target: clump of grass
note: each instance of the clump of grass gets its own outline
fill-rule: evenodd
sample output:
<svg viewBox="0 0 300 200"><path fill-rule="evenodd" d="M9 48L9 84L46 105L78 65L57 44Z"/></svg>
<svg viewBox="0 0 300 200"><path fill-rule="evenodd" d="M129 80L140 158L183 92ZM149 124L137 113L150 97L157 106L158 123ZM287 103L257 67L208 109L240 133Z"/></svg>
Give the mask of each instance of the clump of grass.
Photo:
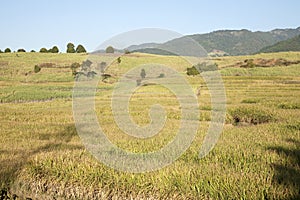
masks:
<svg viewBox="0 0 300 200"><path fill-rule="evenodd" d="M275 118L273 114L268 110L263 109L254 107L243 106L230 110L229 112L232 118L232 121L233 125L237 125L241 123L246 123L256 125L258 124L267 123L275 120Z"/></svg>
<svg viewBox="0 0 300 200"><path fill-rule="evenodd" d="M286 125L286 128L290 130L300 130L300 122L296 123Z"/></svg>
<svg viewBox="0 0 300 200"><path fill-rule="evenodd" d="M241 103L250 104L254 104L259 103L259 100L257 99L245 99L241 101Z"/></svg>
<svg viewBox="0 0 300 200"><path fill-rule="evenodd" d="M278 103L278 108L283 109L300 109L300 104L294 103L280 103L279 105Z"/></svg>

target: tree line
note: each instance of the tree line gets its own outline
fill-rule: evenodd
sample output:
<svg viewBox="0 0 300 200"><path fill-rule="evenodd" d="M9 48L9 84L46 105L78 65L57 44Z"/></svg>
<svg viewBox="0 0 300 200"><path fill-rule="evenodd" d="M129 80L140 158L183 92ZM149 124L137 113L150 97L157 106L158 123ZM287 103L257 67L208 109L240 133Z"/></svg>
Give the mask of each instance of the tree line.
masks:
<svg viewBox="0 0 300 200"><path fill-rule="evenodd" d="M75 48L75 45L71 42L67 44L67 48L66 53L85 53L87 52L84 46L80 44ZM56 46L51 47L53 48L48 49L44 47L39 50L40 53L58 53L60 52L58 47ZM0 53L10 53L13 51L9 48L6 48L3 52L0 48ZM20 49L18 49L17 52L26 52L26 50L22 48ZM35 50L31 50L30 52L36 52Z"/></svg>

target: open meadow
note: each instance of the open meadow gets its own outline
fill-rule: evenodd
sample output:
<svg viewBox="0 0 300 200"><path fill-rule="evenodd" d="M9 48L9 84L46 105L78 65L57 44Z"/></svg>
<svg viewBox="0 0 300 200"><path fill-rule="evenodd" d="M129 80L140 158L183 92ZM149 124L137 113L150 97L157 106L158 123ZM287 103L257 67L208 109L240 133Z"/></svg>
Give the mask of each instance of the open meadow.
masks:
<svg viewBox="0 0 300 200"><path fill-rule="evenodd" d="M21 199L29 198L38 199L209 199L300 199L300 63L296 64L300 59L300 52L283 52L242 56L210 58L217 64L225 86L227 114L223 131L215 147L206 157L199 159L198 154L210 122L212 109L210 93L201 75L191 76L186 75L186 68L191 67L188 63L176 56L164 56L136 53L121 55L121 62L114 62L104 72L112 76L98 84L95 100L95 110L102 128L112 142L121 148L134 152L142 152L157 151L173 139L179 126L181 116L180 107L175 95L167 89L158 85L149 85L140 87L131 98L129 109L132 118L138 125L147 125L150 121L148 110L152 104L160 104L166 111L167 118L164 128L154 137L146 139L137 139L123 133L115 123L110 100L115 86L120 76L133 67L147 63L160 63L177 70L189 83L195 92L201 86L198 97L200 113L199 119L200 123L195 139L187 151L172 164L157 171L142 173L121 172L106 166L95 159L91 153L87 151L76 131L72 108L72 94L74 83L74 77L72 73L72 63L81 63L88 58L88 54L15 53L0 53L0 189L2 197L14 195ZM248 59L259 59L274 60L274 65L265 67L250 63ZM280 64L274 59L283 59L291 63ZM41 66L40 71L35 69L36 65Z"/></svg>

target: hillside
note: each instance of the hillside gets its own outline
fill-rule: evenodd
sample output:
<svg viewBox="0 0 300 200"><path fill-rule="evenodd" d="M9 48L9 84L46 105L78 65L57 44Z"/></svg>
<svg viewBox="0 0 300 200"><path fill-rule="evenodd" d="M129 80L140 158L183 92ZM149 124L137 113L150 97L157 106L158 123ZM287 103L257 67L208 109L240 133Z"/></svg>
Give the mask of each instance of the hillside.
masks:
<svg viewBox="0 0 300 200"><path fill-rule="evenodd" d="M193 39L199 43L207 52L211 52L216 50L225 52L230 55L244 55L256 53L264 47L276 44L278 42L289 39L296 36L300 34L300 27L294 29L275 29L271 31L265 32L259 31L253 32L245 29L239 30L223 30L215 31L210 33L189 35L178 38L159 45L154 43L152 46L148 44L146 47L152 51L148 52L147 49L144 49L145 44L139 45L135 45L134 48L135 51L159 54L161 52L153 52L153 48L157 48L166 49L165 46L176 46L176 44L182 44L181 40L184 40L188 37Z"/></svg>
<svg viewBox="0 0 300 200"><path fill-rule="evenodd" d="M300 35L297 36L283 41L281 41L273 45L262 48L259 52L262 53L276 52L293 51L300 51Z"/></svg>

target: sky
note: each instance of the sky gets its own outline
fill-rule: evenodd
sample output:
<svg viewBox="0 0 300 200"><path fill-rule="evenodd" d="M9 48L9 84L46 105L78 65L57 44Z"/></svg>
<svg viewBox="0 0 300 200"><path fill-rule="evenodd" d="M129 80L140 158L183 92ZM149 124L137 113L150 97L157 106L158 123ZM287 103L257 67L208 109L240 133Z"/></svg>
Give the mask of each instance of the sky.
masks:
<svg viewBox="0 0 300 200"><path fill-rule="evenodd" d="M223 1L179 0L153 0L149 1L143 0L131 0L121 1L113 0L109 1L95 0L84 0L79 1L73 0L25 0L14 0L6 1L2 0L0 8L1 17L0 24L1 29L0 36L0 49L3 50L8 47L15 51L21 47L28 51L33 50L39 51L42 47L50 48L55 45L59 47L60 51L65 52L66 46L69 41L76 45L81 44L89 51L93 51L101 44L112 37L122 33L138 29L147 28L154 28L171 30L184 35L188 34L205 33L217 30L232 29L247 29L253 31L268 31L277 28L296 28L300 26L300 1L296 0L275 1L273 0L241 0L236 1L232 0Z"/></svg>

